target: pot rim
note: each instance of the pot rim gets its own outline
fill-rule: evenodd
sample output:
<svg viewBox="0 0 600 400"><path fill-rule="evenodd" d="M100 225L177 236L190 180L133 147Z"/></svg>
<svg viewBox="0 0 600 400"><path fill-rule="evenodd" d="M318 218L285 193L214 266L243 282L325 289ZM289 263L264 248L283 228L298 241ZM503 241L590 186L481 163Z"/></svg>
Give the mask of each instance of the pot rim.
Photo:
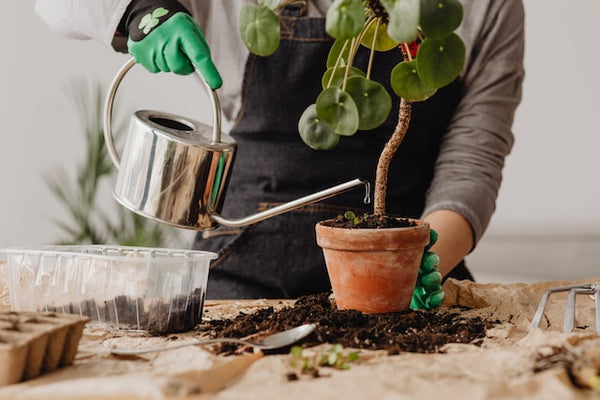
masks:
<svg viewBox="0 0 600 400"><path fill-rule="evenodd" d="M333 249L351 251L378 251L395 250L418 247L423 248L430 242L430 224L422 220L408 218L418 224L415 226L392 228L384 228L380 229L362 228L353 229L328 226L323 223L333 220L331 219L318 222L315 227L317 244L324 249Z"/></svg>
<svg viewBox="0 0 600 400"><path fill-rule="evenodd" d="M429 228L429 223L423 220L414 218L404 217L393 217L396 219L406 219L417 224L416 226L399 227L389 228L354 228L336 227L326 224L335 220L332 218L328 219L319 221L316 225L323 229L341 230L348 231L392 231L414 229L419 229L423 226Z"/></svg>

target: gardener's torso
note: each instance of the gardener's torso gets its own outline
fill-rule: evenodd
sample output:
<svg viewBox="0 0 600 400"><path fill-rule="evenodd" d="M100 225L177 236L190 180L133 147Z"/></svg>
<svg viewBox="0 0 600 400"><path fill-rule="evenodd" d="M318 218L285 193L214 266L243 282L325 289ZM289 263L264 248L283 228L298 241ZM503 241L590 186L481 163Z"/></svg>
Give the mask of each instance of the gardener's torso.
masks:
<svg viewBox="0 0 600 400"><path fill-rule="evenodd" d="M250 56L247 61L244 78L240 113L231 133L238 142L237 155L222 214L231 218L245 216L274 205L294 199L354 178L362 178L374 182L375 169L380 152L396 125L399 99L395 95L391 115L383 126L373 131L359 132L351 137L342 137L336 149L329 151L314 151L301 141L297 129L297 120L306 107L313 103L321 90L321 77L325 69L325 61L332 42L324 30L324 19L305 16L301 7L292 6L283 11L281 47L270 57ZM370 207L362 203L364 192L353 190L323 203L273 218L243 229L220 228L216 231L204 233L194 247L219 252L219 257L210 273L208 296L212 298L291 297L328 290L329 284L320 249L315 245L314 224L321 219L330 218L348 209L369 211ZM411 125L406 137L390 167L387 206L387 212L405 216L419 217L423 208L425 194L430 183L440 141L459 97L459 88L456 82L441 90L427 102L414 104ZM394 51L375 55L372 77L389 88L389 72L401 59L401 53ZM356 67L365 68L368 52L360 52L355 62Z"/></svg>

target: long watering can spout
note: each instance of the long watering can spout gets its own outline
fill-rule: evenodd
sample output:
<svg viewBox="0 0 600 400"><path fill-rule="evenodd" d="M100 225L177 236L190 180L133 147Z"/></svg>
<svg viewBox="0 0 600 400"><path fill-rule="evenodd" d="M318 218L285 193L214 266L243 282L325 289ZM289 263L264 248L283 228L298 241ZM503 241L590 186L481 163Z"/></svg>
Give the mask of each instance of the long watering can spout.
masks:
<svg viewBox="0 0 600 400"><path fill-rule="evenodd" d="M253 224L278 215L330 198L345 192L359 186L364 185L366 193L363 201L367 204L370 203L370 182L359 179L355 179L338 185L303 197L246 217L235 219L229 219L216 213L211 213L211 218L220 225L231 227L239 227Z"/></svg>

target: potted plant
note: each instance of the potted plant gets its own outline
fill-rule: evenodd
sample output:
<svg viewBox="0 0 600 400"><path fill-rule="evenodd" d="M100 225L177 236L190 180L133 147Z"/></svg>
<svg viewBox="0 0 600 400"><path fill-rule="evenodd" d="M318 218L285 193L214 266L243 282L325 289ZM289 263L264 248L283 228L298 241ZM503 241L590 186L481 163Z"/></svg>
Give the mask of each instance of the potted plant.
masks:
<svg viewBox="0 0 600 400"><path fill-rule="evenodd" d="M377 51L399 51L398 63L390 73L390 86L400 100L398 121L394 131L381 153L376 171L373 213L359 216L348 213L345 217L321 222L316 225L317 242L323 249L337 306L371 313L399 311L409 308L424 249L430 241L430 230L427 222L387 215L386 210L387 175L391 160L405 137L411 118L411 103L425 100L458 77L465 61L465 45L454 31L461 23L463 14L462 5L456 0L334 0L326 15L326 30L334 40L326 64L322 81L323 91L299 118L298 128L302 141L315 150L333 149L343 137L354 135L357 131L374 129L384 122L392 110L391 96L382 84L370 78L373 56L364 72L352 64L360 46L367 47L372 54ZM240 13L240 34L243 42L251 52L261 56L269 56L279 47L279 26L278 9L296 1L258 0L258 4L245 4Z"/></svg>

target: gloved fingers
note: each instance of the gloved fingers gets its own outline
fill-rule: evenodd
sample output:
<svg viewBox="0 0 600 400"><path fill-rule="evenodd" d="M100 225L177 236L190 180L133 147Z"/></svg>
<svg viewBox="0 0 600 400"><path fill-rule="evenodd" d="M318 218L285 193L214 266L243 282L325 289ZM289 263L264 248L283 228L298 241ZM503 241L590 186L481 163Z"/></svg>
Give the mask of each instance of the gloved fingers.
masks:
<svg viewBox="0 0 600 400"><path fill-rule="evenodd" d="M419 278L419 283L427 293L434 291L441 288L442 276L438 271L434 271L429 273L420 275Z"/></svg>
<svg viewBox="0 0 600 400"><path fill-rule="evenodd" d="M428 297L426 303L427 301L428 308L433 308L438 307L442 305L445 298L445 294L443 290L439 288L439 290L432 292Z"/></svg>
<svg viewBox="0 0 600 400"><path fill-rule="evenodd" d="M146 46L146 44L142 42L135 42L129 39L127 44L128 48L128 52L133 56L136 62L141 65L151 73L156 73L160 71L159 67L155 64L155 56L156 50L151 46Z"/></svg>
<svg viewBox="0 0 600 400"><path fill-rule="evenodd" d="M421 264L421 271L424 273L429 273L433 271L436 271L440 261L439 257L436 253L430 252L426 252L423 254L423 258Z"/></svg>
<svg viewBox="0 0 600 400"><path fill-rule="evenodd" d="M427 251L437 242L438 238L438 234L434 229L430 228L430 240L428 244L427 246L426 244L425 250Z"/></svg>
<svg viewBox="0 0 600 400"><path fill-rule="evenodd" d="M141 65L150 72L152 73L156 73L160 72L160 68L156 65L154 56L154 52L148 52L147 55L137 54L132 53L134 56L136 63L140 64Z"/></svg>
<svg viewBox="0 0 600 400"><path fill-rule="evenodd" d="M410 308L414 310L421 309L428 309L428 305L426 300L426 296L422 288L418 285L417 285L414 290L410 305Z"/></svg>
<svg viewBox="0 0 600 400"><path fill-rule="evenodd" d="M195 69L188 57L182 50L180 43L180 39L169 41L165 47L164 52L170 71L180 75L187 75L193 73Z"/></svg>
<svg viewBox="0 0 600 400"><path fill-rule="evenodd" d="M202 43L203 41L196 34L193 37L187 36L181 38L181 45L184 52L185 52L192 63L199 71L212 89L218 89L222 84L222 79L216 67L210 58L210 54Z"/></svg>
<svg viewBox="0 0 600 400"><path fill-rule="evenodd" d="M210 56L210 49L200 28L190 16L186 14L177 14L172 18L178 18L178 24L186 25L186 29L180 30L185 33L180 37L180 46L182 50L187 56L191 62L199 71L212 89L218 89L222 84L222 80L220 75Z"/></svg>
<svg viewBox="0 0 600 400"><path fill-rule="evenodd" d="M159 70L163 72L171 72L171 68L169 66L169 54L167 54L166 49L166 44L163 44L161 48L157 51L154 52L154 63Z"/></svg>

